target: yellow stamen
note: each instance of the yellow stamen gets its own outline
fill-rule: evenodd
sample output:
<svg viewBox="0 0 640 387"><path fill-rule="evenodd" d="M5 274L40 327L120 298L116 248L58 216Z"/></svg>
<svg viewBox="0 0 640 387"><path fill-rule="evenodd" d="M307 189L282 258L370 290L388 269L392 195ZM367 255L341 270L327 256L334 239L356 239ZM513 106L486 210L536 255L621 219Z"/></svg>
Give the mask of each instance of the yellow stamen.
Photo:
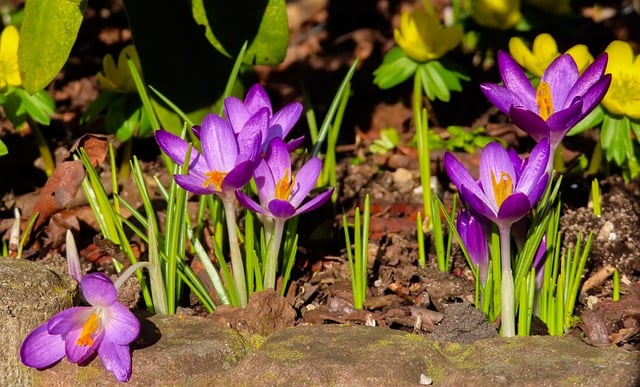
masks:
<svg viewBox="0 0 640 387"><path fill-rule="evenodd" d="M294 176L289 177L289 173L291 172L287 169L283 178L279 180L276 184L275 191L275 198L283 200L288 200L290 196L294 186L294 180L295 180Z"/></svg>
<svg viewBox="0 0 640 387"><path fill-rule="evenodd" d="M221 189L222 182L225 177L227 174L227 172L222 172L215 170L214 171L210 171L205 173L207 177L207 179L202 183L203 187L206 187L210 185L213 185L215 190L220 191Z"/></svg>
<svg viewBox="0 0 640 387"><path fill-rule="evenodd" d="M92 336L99 327L100 323L100 320L96 313L92 313L89 317L85 322L83 326L82 330L77 340L76 339L76 344L80 346L89 346L93 345L93 340Z"/></svg>
<svg viewBox="0 0 640 387"><path fill-rule="evenodd" d="M497 180L492 170L491 177L493 189L494 194L497 206L500 207L503 202L508 196L512 194L513 190L513 179L509 174L505 172L501 172L499 178Z"/></svg>
<svg viewBox="0 0 640 387"><path fill-rule="evenodd" d="M549 84L546 82L541 82L537 88L536 93L536 103L538 107L539 111L539 115L546 121L550 115L554 114L552 96Z"/></svg>

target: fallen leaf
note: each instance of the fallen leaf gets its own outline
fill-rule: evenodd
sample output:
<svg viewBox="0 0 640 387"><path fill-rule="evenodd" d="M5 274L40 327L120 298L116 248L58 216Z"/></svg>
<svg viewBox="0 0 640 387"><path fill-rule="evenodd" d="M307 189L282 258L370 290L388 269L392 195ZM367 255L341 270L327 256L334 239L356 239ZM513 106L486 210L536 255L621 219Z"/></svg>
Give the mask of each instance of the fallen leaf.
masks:
<svg viewBox="0 0 640 387"><path fill-rule="evenodd" d="M38 212L39 216L35 225L36 229L43 225L53 214L66 208L67 204L74 199L85 175L85 171L81 161L75 160L73 161L65 161L59 164L47 181L44 186L33 209L34 213Z"/></svg>
<svg viewBox="0 0 640 387"><path fill-rule="evenodd" d="M105 160L108 150L108 146L111 141L113 141L113 135L85 134L76 141L71 148L70 151L72 153L80 148L84 148L85 151L93 167L95 168Z"/></svg>

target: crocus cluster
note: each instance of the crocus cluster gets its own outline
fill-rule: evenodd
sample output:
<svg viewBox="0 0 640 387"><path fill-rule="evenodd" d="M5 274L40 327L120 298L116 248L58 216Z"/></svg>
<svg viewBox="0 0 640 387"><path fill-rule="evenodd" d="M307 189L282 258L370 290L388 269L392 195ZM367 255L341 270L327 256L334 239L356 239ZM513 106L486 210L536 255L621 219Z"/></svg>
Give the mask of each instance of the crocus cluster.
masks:
<svg viewBox="0 0 640 387"><path fill-rule="evenodd" d="M71 363L83 364L97 352L105 368L114 374L119 381L124 382L129 380L132 371L129 345L137 338L141 325L131 311L117 300L118 294L113 282L102 273L92 273L82 277L80 285L83 296L90 306L80 306L67 309L53 316L50 320L33 330L25 339L20 350L21 361L27 366L40 369L49 367L66 356Z"/></svg>
<svg viewBox="0 0 640 387"><path fill-rule="evenodd" d="M318 207L330 198L332 189L326 191L304 204L303 203L316 183L322 164L318 158L311 158L295 176L291 167L290 152L302 145L302 136L285 144L285 139L292 130L302 111L301 103L293 102L274 113L266 91L259 85L253 85L243 101L233 96L224 101L226 119L214 114L207 115L201 125L193 128L194 133L201 143L201 151L180 137L163 130L156 131L155 137L161 149L175 162L181 165L188 162L188 173L174 176L176 183L187 191L198 194L214 194L221 198L224 205L230 242L231 258L236 286L242 307L246 304L246 288L244 280L244 271L236 233L234 204L237 196L246 207L268 217L279 226L291 217ZM276 253L267 264L268 269L265 278L265 288L275 287L275 272L277 257ZM260 204L239 191L253 178L256 182ZM275 227L281 235L272 235L272 250L279 251L282 228Z"/></svg>

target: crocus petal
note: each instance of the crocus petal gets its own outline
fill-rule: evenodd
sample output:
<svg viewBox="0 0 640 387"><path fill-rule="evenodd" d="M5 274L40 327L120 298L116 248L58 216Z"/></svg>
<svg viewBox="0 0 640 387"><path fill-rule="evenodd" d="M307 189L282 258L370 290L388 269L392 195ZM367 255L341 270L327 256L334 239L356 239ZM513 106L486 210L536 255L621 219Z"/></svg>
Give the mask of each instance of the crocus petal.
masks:
<svg viewBox="0 0 640 387"><path fill-rule="evenodd" d="M273 217L278 218L288 219L296 214L296 209L289 201L277 199L274 199L268 203L268 208Z"/></svg>
<svg viewBox="0 0 640 387"><path fill-rule="evenodd" d="M84 276L80 284L83 296L91 305L98 306L108 306L117 301L118 296L117 291L111 279L102 273L92 273Z"/></svg>
<svg viewBox="0 0 640 387"><path fill-rule="evenodd" d="M245 124L251 115L244 104L241 100L235 97L231 96L224 100L225 115L227 119L233 128L235 134L240 133Z"/></svg>
<svg viewBox="0 0 640 387"><path fill-rule="evenodd" d="M508 89L518 96L523 103L525 107L530 108L535 106L535 94L536 92L531 83L522 69L513 59L509 54L503 51L498 51L498 64L501 76L505 86Z"/></svg>
<svg viewBox="0 0 640 387"><path fill-rule="evenodd" d="M515 188L516 191L521 192L528 196L531 203L536 203L540 197L538 191L542 191L543 192L546 187L548 179L548 175L545 173L547 166L549 157L551 157L549 140L545 138L538 143L532 150L530 155L527 161L527 165L522 174Z"/></svg>
<svg viewBox="0 0 640 387"><path fill-rule="evenodd" d="M196 176L192 175L174 175L174 179L179 186L188 191L193 193L202 195L211 194L216 194L220 192L210 188L211 185L203 186L204 181Z"/></svg>
<svg viewBox="0 0 640 387"><path fill-rule="evenodd" d="M293 206L297 208L308 195L311 190L316 186L317 179L322 169L322 162L318 157L313 157L303 165L296 175L295 180L295 187L292 192L289 199Z"/></svg>
<svg viewBox="0 0 640 387"><path fill-rule="evenodd" d="M551 115L546 122L549 127L551 146L555 149L565 136L568 131L585 116L581 114L582 110L582 100L578 97L574 102L565 109L557 112Z"/></svg>
<svg viewBox="0 0 640 387"><path fill-rule="evenodd" d="M238 149L236 137L230 124L215 114L208 114L203 120L201 127L201 137L202 153L206 160L209 169L221 172L229 172L235 165L238 153Z"/></svg>
<svg viewBox="0 0 640 387"><path fill-rule="evenodd" d="M247 161L241 162L234 167L224 178L222 182L222 190L232 190L241 188L250 181L255 168L255 163L251 160Z"/></svg>
<svg viewBox="0 0 640 387"><path fill-rule="evenodd" d="M247 195L238 190L235 193L236 197L241 204L245 207L255 212L262 214L266 216L270 216L272 215Z"/></svg>
<svg viewBox="0 0 640 387"><path fill-rule="evenodd" d="M185 140L165 130L157 130L154 134L155 139L162 151L172 160L179 165L183 165L189 145ZM193 148L190 155L190 165L199 156L198 152Z"/></svg>
<svg viewBox="0 0 640 387"><path fill-rule="evenodd" d="M562 109L571 101L567 101L567 97L571 89L578 79L578 69L575 62L571 56L567 54L562 54L551 63L544 73L541 79L541 82L546 82L549 86L551 92L553 108L555 112Z"/></svg>
<svg viewBox="0 0 640 387"><path fill-rule="evenodd" d="M288 142L286 145L287 149L290 153L301 147L304 142L304 136L302 136Z"/></svg>
<svg viewBox="0 0 640 387"><path fill-rule="evenodd" d="M261 161L254 171L253 174L256 184L261 204L262 203L267 203L275 198L275 186L276 182L271 171L271 170L265 160L261 160Z"/></svg>
<svg viewBox="0 0 640 387"><path fill-rule="evenodd" d="M479 86L481 90L490 103L497 107L502 112L508 115L511 108L514 104L518 106L523 104L518 96L510 90L500 85L489 83L484 83Z"/></svg>
<svg viewBox="0 0 640 387"><path fill-rule="evenodd" d="M69 331L81 327L93 312L95 308L84 306L76 307L63 310L55 315L48 321L47 325L49 333L53 335L64 335Z"/></svg>
<svg viewBox="0 0 640 387"><path fill-rule="evenodd" d="M103 320L105 335L105 340L120 345L127 345L134 341L138 336L140 329L140 323L134 314L126 307L118 302L108 308L108 310Z"/></svg>
<svg viewBox="0 0 640 387"><path fill-rule="evenodd" d="M607 65L608 57L605 52L597 57L595 61L585 70L571 89L567 97L567 101L570 101L577 96L581 96L585 94L598 83L602 82L603 75ZM602 85L597 87L603 87Z"/></svg>
<svg viewBox="0 0 640 387"><path fill-rule="evenodd" d="M249 118L242 130L237 137L237 141L239 152L236 163L248 160L254 161L257 160L261 149L263 134L267 132L268 122L268 110L263 108Z"/></svg>
<svg viewBox="0 0 640 387"><path fill-rule="evenodd" d="M47 323L41 325L30 333L23 342L20 349L20 358L23 364L29 367L38 368L45 368L53 364L63 358L65 354L65 343L61 335L52 335L48 333L47 327Z"/></svg>
<svg viewBox="0 0 640 387"><path fill-rule="evenodd" d="M492 142L485 146L480 157L479 176L483 191L490 202L488 203L492 208L497 209L499 205L496 200L498 196L495 191L496 183L500 182L505 175L510 180L514 188L517 182L515 170L513 165L505 148L500 144L496 142Z"/></svg>
<svg viewBox="0 0 640 387"><path fill-rule="evenodd" d="M246 95L244 103L250 113L252 114L263 108L267 107L270 117L272 113L272 109L270 100L264 88L259 84L254 84L248 91Z"/></svg>
<svg viewBox="0 0 640 387"><path fill-rule="evenodd" d="M582 112L583 116L588 115L602 100L606 94L610 86L612 79L611 74L605 75L588 90L582 97Z"/></svg>
<svg viewBox="0 0 640 387"><path fill-rule="evenodd" d="M329 200L334 190L333 187L319 194L303 204L296 210L296 215L314 210L318 208L322 205Z"/></svg>
<svg viewBox="0 0 640 387"><path fill-rule="evenodd" d="M524 193L516 192L506 198L500 207L497 216L498 220L497 225L509 226L526 215L531 210L531 204L528 197Z"/></svg>
<svg viewBox="0 0 640 387"><path fill-rule="evenodd" d="M287 174L291 177L292 172L290 156L285 144L281 138L274 138L270 144L265 158L268 165L271 170L274 179L276 183Z"/></svg>
<svg viewBox="0 0 640 387"><path fill-rule="evenodd" d="M107 341L103 341L102 345L98 349L98 355L100 356L103 366L109 371L113 373L118 381L125 382L130 379L132 370L131 363L131 355L128 345L120 345Z"/></svg>
<svg viewBox="0 0 640 387"><path fill-rule="evenodd" d="M462 202L466 202L471 209L480 215L496 223L497 215L497 210L492 207L489 199L487 199L484 193L480 196L472 190L473 186L463 185L459 190ZM475 187L479 186L476 182Z"/></svg>
<svg viewBox="0 0 640 387"><path fill-rule="evenodd" d="M90 357L101 344L104 337L104 330L96 331L94 335L91 335L92 341L90 345L79 345L78 343L83 330L80 328L68 332L65 337L65 352L68 360L73 363L82 363Z"/></svg>
<svg viewBox="0 0 640 387"><path fill-rule="evenodd" d="M294 126L298 120L301 114L303 109L302 104L295 102L291 102L274 114L270 121L270 132L274 126L279 126L281 131L280 137L285 138Z"/></svg>
<svg viewBox="0 0 640 387"><path fill-rule="evenodd" d="M509 114L514 124L528 133L534 140L539 141L543 138L550 136L550 131L548 123L542 119L539 115L529 110L519 107L513 106L510 111Z"/></svg>
<svg viewBox="0 0 640 387"><path fill-rule="evenodd" d="M446 152L444 156L444 168L451 181L462 194L462 187L465 186L471 195L487 200L485 194L463 165L450 153Z"/></svg>

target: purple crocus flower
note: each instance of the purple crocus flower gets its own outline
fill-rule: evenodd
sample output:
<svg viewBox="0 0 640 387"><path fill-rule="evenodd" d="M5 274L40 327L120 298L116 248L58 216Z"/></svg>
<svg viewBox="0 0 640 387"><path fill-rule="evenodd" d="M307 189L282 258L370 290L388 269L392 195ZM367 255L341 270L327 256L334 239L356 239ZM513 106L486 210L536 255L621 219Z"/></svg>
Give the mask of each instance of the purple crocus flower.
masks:
<svg viewBox="0 0 640 387"><path fill-rule="evenodd" d="M540 289L542 285L544 270L544 266L546 261L547 253L547 246L546 239L547 237L545 233L542 239L538 248L536 254L532 263L532 267L535 269L536 275L536 288Z"/></svg>
<svg viewBox="0 0 640 387"><path fill-rule="evenodd" d="M480 219L467 210L458 211L456 227L465 248L473 265L478 267L480 279L482 284L486 284L487 275L489 263L489 255L485 228Z"/></svg>
<svg viewBox="0 0 640 387"><path fill-rule="evenodd" d="M252 210L272 218L287 219L299 214L316 209L329 199L333 191L333 187L325 191L303 204L308 195L315 185L322 168L322 161L316 157L311 158L298 172L295 177L292 173L291 161L288 148L281 138L274 138L270 143L265 156L254 172L254 178L257 186L260 205L244 193L236 190L236 196L243 205Z"/></svg>
<svg viewBox="0 0 640 387"><path fill-rule="evenodd" d="M246 122L258 111L265 108L268 110L268 116L269 124L263 128L261 150L264 154L268 145L273 138L280 138L284 140L290 132L302 113L302 105L297 102L291 102L278 111L274 113L268 96L264 88L259 84L255 84L248 91L244 101L232 96L225 99L224 104L226 116L235 132L238 133L244 128ZM287 149L290 151L296 150L302 143L305 137L300 137L293 140L287 144Z"/></svg>
<svg viewBox="0 0 640 387"><path fill-rule="evenodd" d="M141 324L129 309L117 301L118 294L113 282L102 273L92 273L82 277L81 288L84 298L91 306L74 307L60 312L52 317L49 321L38 327L27 336L20 349L21 361L27 366L35 368L47 368L66 356L71 363L82 364L97 352L105 368L113 373L120 382L128 381L131 375L131 357L129 346L138 336Z"/></svg>
<svg viewBox="0 0 640 387"><path fill-rule="evenodd" d="M202 147L202 154L194 148L191 149L189 170L188 174L174 176L176 183L186 190L198 194L231 194L233 190L243 187L250 179L259 159L262 134L268 123L268 110L264 108L259 110L244 122L242 130L236 135L231 125L220 117L214 114L210 114L205 117L198 131ZM184 139L164 130L155 131L156 140L162 150L175 162L182 165L190 145Z"/></svg>
<svg viewBox="0 0 640 387"><path fill-rule="evenodd" d="M545 170L550 156L549 141L545 137L533 149L527 161L523 165L515 165L508 152L498 143L494 142L487 145L483 150L480 158L479 173L479 181L475 180L466 169L452 154L447 152L444 157L444 167L449 177L460 193L462 200L476 213L490 220L503 229L509 227L516 221L524 217L540 198L546 187L549 177Z"/></svg>
<svg viewBox="0 0 640 387"><path fill-rule="evenodd" d="M574 59L568 54L561 55L553 61L545 71L537 87L533 86L523 70L508 53L500 51L498 55L498 65L503 85L487 83L481 84L481 89L490 102L501 111L509 116L516 125L527 132L537 141L549 137L552 156L557 147L570 129L592 111L600 102L606 93L611 82L611 74L603 75L607 64L607 54L603 53L580 75Z"/></svg>

